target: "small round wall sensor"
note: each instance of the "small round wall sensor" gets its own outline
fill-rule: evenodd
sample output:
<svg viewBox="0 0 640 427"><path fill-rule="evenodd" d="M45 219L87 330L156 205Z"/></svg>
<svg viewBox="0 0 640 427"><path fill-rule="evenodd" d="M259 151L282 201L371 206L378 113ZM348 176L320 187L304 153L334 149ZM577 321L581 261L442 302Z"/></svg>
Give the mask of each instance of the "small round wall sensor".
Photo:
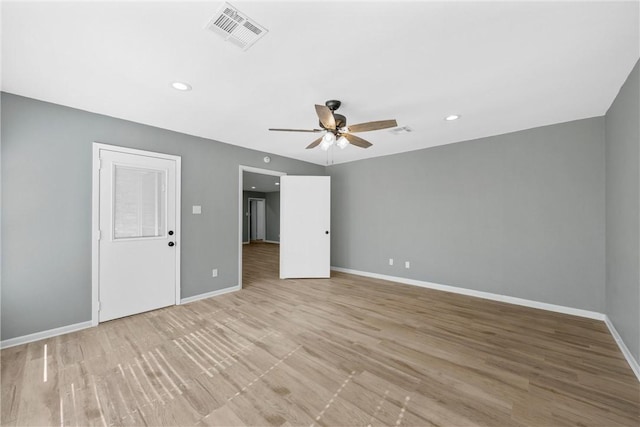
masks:
<svg viewBox="0 0 640 427"><path fill-rule="evenodd" d="M263 160L265 163L269 163L271 160L272 159L268 156L265 156L263 159Z"/></svg>

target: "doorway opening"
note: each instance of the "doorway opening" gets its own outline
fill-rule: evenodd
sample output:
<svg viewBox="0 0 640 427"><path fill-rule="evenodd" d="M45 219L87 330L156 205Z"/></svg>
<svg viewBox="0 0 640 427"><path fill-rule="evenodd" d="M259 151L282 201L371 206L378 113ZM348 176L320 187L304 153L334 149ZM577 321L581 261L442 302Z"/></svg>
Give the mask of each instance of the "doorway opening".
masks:
<svg viewBox="0 0 640 427"><path fill-rule="evenodd" d="M239 169L239 252L238 256L239 262L238 281L241 288L251 280L274 276L277 277L278 273L280 230L280 193L279 189L280 177L287 173L245 166L241 165Z"/></svg>

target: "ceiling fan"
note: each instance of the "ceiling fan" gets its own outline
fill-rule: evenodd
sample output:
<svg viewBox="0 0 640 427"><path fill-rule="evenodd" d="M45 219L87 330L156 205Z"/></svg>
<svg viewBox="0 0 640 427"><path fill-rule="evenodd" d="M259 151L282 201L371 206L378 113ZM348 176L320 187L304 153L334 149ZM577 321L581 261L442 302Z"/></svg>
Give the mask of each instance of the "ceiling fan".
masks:
<svg viewBox="0 0 640 427"><path fill-rule="evenodd" d="M347 126L346 117L334 112L341 106L341 101L337 100L329 100L323 105L315 105L315 109L319 119L319 126L323 129L292 129L270 128L269 131L310 132L325 132L325 135L317 139L307 146L306 149L312 149L319 145L322 150L326 151L335 143L339 148L343 149L349 144L363 148L371 147L371 143L353 134L353 133L364 132L383 129L397 127L397 120L385 120L368 122Z"/></svg>

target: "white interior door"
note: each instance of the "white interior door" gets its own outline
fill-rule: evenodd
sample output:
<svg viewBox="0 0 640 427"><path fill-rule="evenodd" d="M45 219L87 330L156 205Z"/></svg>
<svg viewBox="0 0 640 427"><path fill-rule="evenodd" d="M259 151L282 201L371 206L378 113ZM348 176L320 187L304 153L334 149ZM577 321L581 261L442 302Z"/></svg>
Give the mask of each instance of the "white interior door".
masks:
<svg viewBox="0 0 640 427"><path fill-rule="evenodd" d="M266 236L266 231L265 233L266 226L265 213L265 200L256 200L256 211L257 215L256 222L256 240L265 240Z"/></svg>
<svg viewBox="0 0 640 427"><path fill-rule="evenodd" d="M266 222L265 199L249 199L250 227L250 240L266 240Z"/></svg>
<svg viewBox="0 0 640 427"><path fill-rule="evenodd" d="M250 236L248 240L253 241L257 239L257 207L255 201L256 200L249 200L250 208L249 207L250 223Z"/></svg>
<svg viewBox="0 0 640 427"><path fill-rule="evenodd" d="M330 177L324 176L282 176L280 188L280 278L330 278Z"/></svg>
<svg viewBox="0 0 640 427"><path fill-rule="evenodd" d="M105 321L176 304L176 271L177 267L176 250L176 161L155 157L100 149L99 190L99 321Z"/></svg>

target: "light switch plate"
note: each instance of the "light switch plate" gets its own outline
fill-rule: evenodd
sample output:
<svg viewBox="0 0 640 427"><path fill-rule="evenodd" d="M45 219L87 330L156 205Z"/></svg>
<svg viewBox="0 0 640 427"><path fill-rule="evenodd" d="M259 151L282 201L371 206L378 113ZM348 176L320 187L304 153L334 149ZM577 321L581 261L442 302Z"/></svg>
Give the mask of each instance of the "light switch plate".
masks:
<svg viewBox="0 0 640 427"><path fill-rule="evenodd" d="M193 205L192 208L192 214L201 214L202 212L201 206L197 205Z"/></svg>

